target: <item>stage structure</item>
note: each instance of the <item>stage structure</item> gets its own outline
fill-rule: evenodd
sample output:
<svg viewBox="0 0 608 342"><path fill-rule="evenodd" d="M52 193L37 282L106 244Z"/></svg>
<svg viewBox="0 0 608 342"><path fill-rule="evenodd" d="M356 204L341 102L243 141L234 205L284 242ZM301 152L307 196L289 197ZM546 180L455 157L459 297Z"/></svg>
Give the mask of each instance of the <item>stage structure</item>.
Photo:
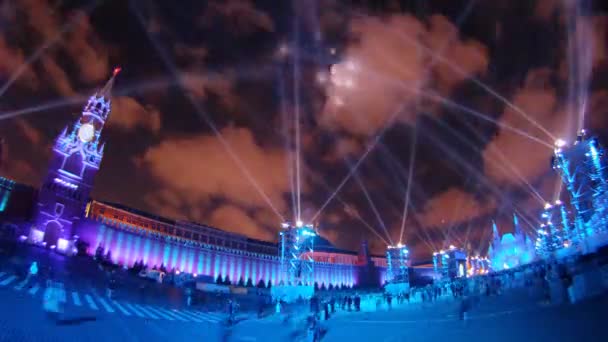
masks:
<svg viewBox="0 0 608 342"><path fill-rule="evenodd" d="M468 267L467 270L467 276L472 276L488 274L491 268L490 260L486 257L474 256L476 257L468 257L467 260Z"/></svg>
<svg viewBox="0 0 608 342"><path fill-rule="evenodd" d="M543 214L543 223L538 232L537 249L542 256L546 257L560 254L565 249L586 253L592 252L599 247L608 243L608 205L608 185L606 177L606 162L604 150L595 137L588 137L585 130L581 130L576 140L572 145L568 145L566 141L559 139L555 142L555 147L552 163L553 169L557 171L570 195L570 203L573 209L573 214L559 201L554 205L547 205ZM561 222L557 228L557 221Z"/></svg>
<svg viewBox="0 0 608 342"><path fill-rule="evenodd" d="M409 251L406 246L399 243L398 245L392 246L388 246L386 254L387 260L387 279L388 283L385 287L386 292L396 295L403 293L409 292L409 270L408 266L409 262Z"/></svg>
<svg viewBox="0 0 608 342"><path fill-rule="evenodd" d="M281 299L287 302L292 302L301 297L308 300L314 293L314 267L315 263L312 257L314 254L314 241L317 234L313 225L309 224L303 224L300 220L294 225L286 223L281 224L283 229L279 234L279 247L281 270L283 274L284 283L272 288L271 292L274 299Z"/></svg>
<svg viewBox="0 0 608 342"><path fill-rule="evenodd" d="M458 248L451 244L448 249L433 253L433 260L434 270L436 274L441 274L440 279L445 280L459 278L467 276L467 254L464 249Z"/></svg>

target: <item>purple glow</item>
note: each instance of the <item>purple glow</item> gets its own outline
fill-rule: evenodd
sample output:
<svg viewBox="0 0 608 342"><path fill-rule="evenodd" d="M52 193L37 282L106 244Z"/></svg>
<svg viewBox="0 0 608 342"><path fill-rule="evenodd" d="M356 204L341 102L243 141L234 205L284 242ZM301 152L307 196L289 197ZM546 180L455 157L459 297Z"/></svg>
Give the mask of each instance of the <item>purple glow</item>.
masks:
<svg viewBox="0 0 608 342"><path fill-rule="evenodd" d="M30 234L30 236L31 242L36 244L41 243L43 242L44 232L41 231L37 229L31 229Z"/></svg>
<svg viewBox="0 0 608 342"><path fill-rule="evenodd" d="M65 239L60 238L59 240L58 238L57 246L58 250L66 252L65 251L68 249L69 245L69 241Z"/></svg>
<svg viewBox="0 0 608 342"><path fill-rule="evenodd" d="M54 178L54 182L61 185L65 186L72 189L77 189L78 187L78 185L76 185L59 178Z"/></svg>
<svg viewBox="0 0 608 342"><path fill-rule="evenodd" d="M245 282L250 278L255 285L261 280L268 284L268 280L274 285L280 283L284 278L280 268L278 257L257 257L231 253L227 251L218 251L208 250L198 247L179 245L155 238L117 229L89 220L83 220L76 228L76 232L83 241L98 242L104 247L105 252L110 251L113 259L117 262L130 267L134 262L142 260L150 268L164 264L169 269L174 267L186 273L210 276L217 278L220 274L222 278L228 276L232 282L237 283L242 277ZM319 284L338 286L343 284L347 286L352 286L357 283L358 268L352 264L315 264L315 281ZM379 274L383 282L385 271L382 267ZM93 252L98 246L91 244L88 252Z"/></svg>

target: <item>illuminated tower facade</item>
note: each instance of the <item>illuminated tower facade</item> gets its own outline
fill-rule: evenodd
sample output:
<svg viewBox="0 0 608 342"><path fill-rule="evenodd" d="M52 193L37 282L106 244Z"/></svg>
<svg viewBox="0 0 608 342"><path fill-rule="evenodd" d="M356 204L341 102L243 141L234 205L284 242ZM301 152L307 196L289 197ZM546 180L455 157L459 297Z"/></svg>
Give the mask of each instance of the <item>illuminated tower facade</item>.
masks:
<svg viewBox="0 0 608 342"><path fill-rule="evenodd" d="M34 224L30 231L30 241L54 249L65 251L72 240L74 223L82 217L94 183L94 179L99 169L103 157L104 145L101 140L101 133L111 111L111 91L115 77L121 69L116 68L110 79L102 89L90 97L81 114L80 118L70 127L66 126L55 142L47 175L40 190L34 217Z"/></svg>

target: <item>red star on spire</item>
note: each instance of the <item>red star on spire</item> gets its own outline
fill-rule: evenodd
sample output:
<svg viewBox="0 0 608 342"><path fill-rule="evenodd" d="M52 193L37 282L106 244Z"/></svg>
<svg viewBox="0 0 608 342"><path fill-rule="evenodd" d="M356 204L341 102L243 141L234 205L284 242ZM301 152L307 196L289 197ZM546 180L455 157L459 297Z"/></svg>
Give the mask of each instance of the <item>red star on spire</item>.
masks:
<svg viewBox="0 0 608 342"><path fill-rule="evenodd" d="M115 76L122 70L121 67L116 67L113 72L113 76Z"/></svg>

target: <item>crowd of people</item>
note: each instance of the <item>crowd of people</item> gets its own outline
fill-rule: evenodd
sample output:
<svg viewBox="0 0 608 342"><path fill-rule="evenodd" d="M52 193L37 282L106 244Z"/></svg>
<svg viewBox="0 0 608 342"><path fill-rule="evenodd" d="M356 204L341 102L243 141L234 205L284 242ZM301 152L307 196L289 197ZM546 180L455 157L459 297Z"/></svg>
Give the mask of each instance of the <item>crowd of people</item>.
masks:
<svg viewBox="0 0 608 342"><path fill-rule="evenodd" d="M388 310L409 305L433 303L447 300L459 303L459 318L466 320L469 313L483 297L498 296L512 288L526 288L534 291L543 302L565 303L574 301L573 278L591 267L606 264L600 257L595 257L591 263L588 256L584 261L580 256L567 259L548 261L540 261L535 263L478 276L435 281L431 284L412 288L401 293L386 293L382 289L370 290L337 289L316 291L315 295L308 301L301 299L295 303L288 303L271 297L269 288L249 288L246 294L238 294L219 292L204 292L197 290L194 283L186 284L179 288L169 284L160 284L137 276L137 270L122 269L113 265L108 265L101 260L96 263L95 283L101 279L105 284L107 298L114 298L122 295L128 291L135 291L143 297L148 293L154 298L163 297L162 291L173 291L180 294L179 299L185 306L207 311L223 311L226 315L226 322L228 326L238 323L237 312L256 314L258 318L273 315L283 316L285 322L294 321L294 313L301 313L305 307L308 314L298 325L300 330L304 327L311 341L317 341L323 333L323 322L340 313L348 314L350 312ZM25 271L21 273L24 285L32 284L39 277L46 286L43 297L43 308L53 320L61 319L63 309L61 283L50 268L35 261L28 264Z"/></svg>

